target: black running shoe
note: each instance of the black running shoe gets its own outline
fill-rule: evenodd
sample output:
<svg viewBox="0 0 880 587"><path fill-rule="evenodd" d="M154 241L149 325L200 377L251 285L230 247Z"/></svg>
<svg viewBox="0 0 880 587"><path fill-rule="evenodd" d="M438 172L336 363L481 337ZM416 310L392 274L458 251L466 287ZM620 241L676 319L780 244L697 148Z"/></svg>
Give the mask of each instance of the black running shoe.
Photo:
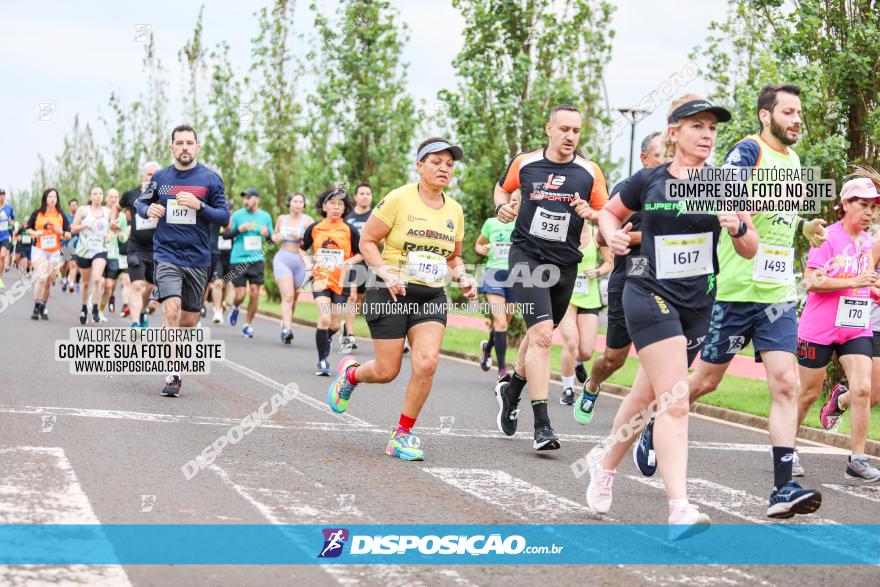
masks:
<svg viewBox="0 0 880 587"><path fill-rule="evenodd" d="M203 304L200 310L200 315L203 319L206 315L206 308ZM112 313L112 310L111 311Z"/></svg>
<svg viewBox="0 0 880 587"><path fill-rule="evenodd" d="M108 303L108 309L111 314L116 312L115 311L115 296L110 296ZM204 316L204 312L202 315Z"/></svg>
<svg viewBox="0 0 880 587"><path fill-rule="evenodd" d="M511 436L515 434L517 427L518 410L519 397L513 399L508 396L509 383L505 382L499 382L495 388L495 394L499 409L496 421L499 430L507 436Z"/></svg>
<svg viewBox="0 0 880 587"><path fill-rule="evenodd" d="M79 320L81 325L85 325L87 321L88 317L88 311L86 306L83 306L80 313Z"/></svg>
<svg viewBox="0 0 880 587"><path fill-rule="evenodd" d="M582 384L586 382L587 378L587 373L583 363L578 363L575 368L575 375L578 382Z"/></svg>
<svg viewBox="0 0 880 587"><path fill-rule="evenodd" d="M180 394L181 386L182 382L180 377L176 375L170 375L166 377L166 383L161 393L162 396L169 397L178 397Z"/></svg>
<svg viewBox="0 0 880 587"><path fill-rule="evenodd" d="M46 307L42 305L40 317L43 320L48 320L49 318L48 312Z"/></svg>
<svg viewBox="0 0 880 587"><path fill-rule="evenodd" d="M573 392L573 389L569 387L564 389L560 398L560 403L563 405L573 405L574 403L575 396Z"/></svg>
<svg viewBox="0 0 880 587"><path fill-rule="evenodd" d="M639 470L644 476L649 477L653 476L657 470L656 456L653 443L653 433L654 419L651 419L645 427L641 434L637 443L633 449L633 458L636 465Z"/></svg>
<svg viewBox="0 0 880 587"><path fill-rule="evenodd" d="M479 363L482 370L487 371L491 369L492 363L488 341L481 341L480 346L481 354Z"/></svg>
<svg viewBox="0 0 880 587"><path fill-rule="evenodd" d="M97 323L100 322L100 316L98 308L98 306L93 304L92 309L92 314L91 312L93 322Z"/></svg>
<svg viewBox="0 0 880 587"><path fill-rule="evenodd" d="M787 483L781 488L773 491L769 500L768 517L784 519L792 517L796 514L809 514L818 510L822 501L822 496L819 491L812 489L804 489L796 482L792 480Z"/></svg>
<svg viewBox="0 0 880 587"><path fill-rule="evenodd" d="M558 438L550 425L545 425L536 429L534 433L534 440L533 447L537 450L554 450L560 448L560 443Z"/></svg>
<svg viewBox="0 0 880 587"><path fill-rule="evenodd" d="M41 314L39 304L35 305L31 317L32 320L39 320Z"/></svg>

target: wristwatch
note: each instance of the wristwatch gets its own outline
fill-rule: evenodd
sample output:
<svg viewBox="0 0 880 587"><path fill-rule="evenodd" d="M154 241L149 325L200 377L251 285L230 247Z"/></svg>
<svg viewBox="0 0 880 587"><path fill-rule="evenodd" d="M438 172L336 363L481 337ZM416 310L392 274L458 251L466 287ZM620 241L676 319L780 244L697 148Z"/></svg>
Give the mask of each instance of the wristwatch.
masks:
<svg viewBox="0 0 880 587"><path fill-rule="evenodd" d="M739 228L737 232L731 235L732 238L741 238L747 233L748 227L744 220L740 220Z"/></svg>
<svg viewBox="0 0 880 587"><path fill-rule="evenodd" d="M497 215L501 207L502 207L506 204L502 203L499 203L501 204L497 204L495 208L495 213L497 217Z"/></svg>
<svg viewBox="0 0 880 587"><path fill-rule="evenodd" d="M206 206L206 204L204 200L200 200L200 206L199 210L203 210Z"/></svg>

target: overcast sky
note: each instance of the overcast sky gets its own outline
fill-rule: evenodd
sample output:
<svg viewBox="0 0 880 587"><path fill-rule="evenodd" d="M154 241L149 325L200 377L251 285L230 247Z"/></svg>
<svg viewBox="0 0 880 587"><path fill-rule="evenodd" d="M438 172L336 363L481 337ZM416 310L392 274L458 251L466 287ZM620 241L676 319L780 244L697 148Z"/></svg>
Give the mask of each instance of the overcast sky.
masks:
<svg viewBox="0 0 880 587"><path fill-rule="evenodd" d="M176 54L191 33L200 3L169 0L134 2L100 0L86 3L53 1L0 3L0 71L2 103L0 110L0 186L15 190L28 188L40 153L49 158L57 154L76 113L92 125L100 141L104 136L99 117L112 90L131 101L144 89L141 65L144 47L137 32L148 26L155 35L158 53L169 73L170 113L174 122L181 112L180 96L182 73ZM611 109L634 105L689 62L688 53L705 39L709 22L724 17L726 0L675 0L663 3L646 0L618 1L612 27L616 32L612 57L605 78ZM463 20L448 0L391 0L410 29L410 38L402 57L409 64L409 92L431 106L439 89L456 87L452 62L462 43ZM205 42L209 47L225 39L231 45L233 65L243 74L250 63L250 39L257 34L257 22L253 14L259 2L207 1L204 19ZM637 126L636 141L649 132L662 127L667 103ZM297 4L297 31L306 33L312 20L306 1ZM629 135L628 129L611 144L613 157L628 157ZM687 90L705 94L709 87L698 77L677 93ZM321 9L335 15L335 1L318 1Z"/></svg>

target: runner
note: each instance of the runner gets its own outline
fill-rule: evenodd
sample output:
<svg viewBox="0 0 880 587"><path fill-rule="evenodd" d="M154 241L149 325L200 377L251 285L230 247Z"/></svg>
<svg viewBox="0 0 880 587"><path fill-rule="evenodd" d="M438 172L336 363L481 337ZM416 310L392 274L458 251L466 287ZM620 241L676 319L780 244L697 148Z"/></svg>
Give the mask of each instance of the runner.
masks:
<svg viewBox="0 0 880 587"><path fill-rule="evenodd" d="M224 321L223 297L224 279L229 270L229 257L232 247L232 240L225 238L224 234L229 227L223 227L212 225L209 230L211 235L211 274L209 278L210 282L206 296L205 302L211 301L213 310L212 323L216 325L222 325Z"/></svg>
<svg viewBox="0 0 880 587"><path fill-rule="evenodd" d="M638 258L640 253L641 231L640 233L641 213L635 212L628 221L634 226L630 232L631 242L629 255L614 255L614 267L609 278L607 288L608 303L607 314L607 329L605 349L602 355L593 362L589 378L581 363L575 366L575 372L580 382L584 383L580 397L576 402L574 415L577 422L584 425L589 424L593 418L596 401L601 389L601 384L623 366L629 354L632 343L626 328L626 323L623 311L623 292L626 279L628 259ZM643 168L654 168L665 162L664 151L662 147L661 132L657 131L650 134L642 140L640 158ZM620 191L620 182L612 192L612 196ZM600 232L596 237L600 243L604 242Z"/></svg>
<svg viewBox="0 0 880 587"><path fill-rule="evenodd" d="M737 254L730 237L722 233L718 253L720 271L717 281L717 294L707 337L702 347L701 360L689 380L691 402L717 388L736 353L751 342L754 348L755 361L764 363L772 401L769 422L774 478L768 509L768 517L785 518L814 512L820 507L822 496L817 490L803 488L791 479L793 474L803 475L795 453L797 398L797 373L796 364L797 338L796 291L793 271L794 239L800 223L804 237L818 245L825 239L824 220L798 221L797 214L768 213L751 216L761 242L755 259L744 259ZM790 148L796 142L801 120L800 87L792 85L764 86L759 95L757 109L762 132L739 141L725 157L725 166L771 169L776 168L801 169L798 155ZM634 450L635 462L644 475L652 475L656 469L651 436L653 424L649 422ZM773 271L765 271L766 260L775 257L789 260Z"/></svg>
<svg viewBox="0 0 880 587"><path fill-rule="evenodd" d="M80 288L79 282L80 278L77 266L75 251L78 245L79 237L78 233L61 242L62 248L70 251L70 256L65 267L62 268L62 291L65 291L65 286L70 293L79 292ZM74 198L68 202L69 213L63 215L71 226L72 225L74 216L78 208L78 200Z"/></svg>
<svg viewBox="0 0 880 587"><path fill-rule="evenodd" d="M504 434L511 436L516 432L520 396L528 378L534 421L534 449L539 450L559 449L561 443L551 427L547 411L550 374L550 354L553 331L563 318L568 308L582 254L578 248L585 218L594 220L608 199L605 179L599 166L576 151L582 123L582 114L574 106L560 105L552 109L546 129L549 139L547 147L515 155L495 189L496 215L503 224L516 220L509 259L513 289L527 327L510 382L501 382L494 388L499 408L496 423ZM511 192L521 189L521 202L511 202Z"/></svg>
<svg viewBox="0 0 880 587"><path fill-rule="evenodd" d="M306 229L314 223L313 219L303 212L305 205L305 196L301 193L294 193L285 198L289 213L279 215L276 221L273 241L281 244L273 259L273 273L281 295L281 307L282 327L280 337L283 344L290 344L294 337L291 324L300 290L306 275L305 265L300 254L300 245Z"/></svg>
<svg viewBox="0 0 880 587"><path fill-rule="evenodd" d="M137 211L137 203L142 193L149 185L155 172L160 168L157 162L151 161L144 164L141 169L141 185L122 194L121 209L130 227L130 233L127 245L127 262L132 291L128 301L133 327L148 328L149 324L146 309L155 283L154 278L153 240L157 224L156 219L141 217Z"/></svg>
<svg viewBox="0 0 880 587"><path fill-rule="evenodd" d="M349 273L348 280L349 284L356 284L356 293L354 299L350 301L346 309L343 336L341 343L340 352L344 354L357 349L357 343L354 333L354 326L357 315L362 312L362 306L366 288L366 276L368 272L366 263L360 261ZM353 210L346 215L345 221L361 233L372 211L372 187L367 183L360 183L355 189L355 205Z"/></svg>
<svg viewBox="0 0 880 587"><path fill-rule="evenodd" d="M328 392L329 403L335 412L345 412L352 393L360 383L389 383L398 376L402 363L404 340L408 336L412 344L412 371L398 425L393 429L385 450L387 455L409 461L424 460L419 440L412 430L431 389L447 318L445 285L448 272L457 281L467 299L476 299L476 283L465 271L461 257L461 249L464 236L464 217L461 205L444 193L454 176L454 162L462 159L462 149L441 138L433 137L421 143L417 151L416 166L420 181L393 190L378 203L367 223L361 242L365 260L382 282L368 287L365 299L365 318L374 342L375 358L359 366L354 357L345 357L340 362L337 376ZM384 240L384 247L381 254L377 245Z"/></svg>
<svg viewBox="0 0 880 587"><path fill-rule="evenodd" d="M235 290L232 311L229 318L230 325L235 326L239 315L239 307L247 294L249 298L243 332L244 338L253 338L254 334L252 324L258 308L261 287L265 280L263 240L273 233L273 223L270 215L259 208L260 197L257 189L251 188L241 193L245 207L232 214L231 228L226 237L234 237L230 258L232 279Z"/></svg>
<svg viewBox="0 0 880 587"><path fill-rule="evenodd" d="M798 329L798 358L801 388L798 397L799 407L797 425L802 424L807 412L820 393L832 353L836 352L848 382L848 393L842 404L840 388L833 394L830 403L851 408L851 455L844 473L845 478L869 482L880 481L880 470L871 464L865 452L866 441L871 418L870 407L873 343L870 319L872 289L876 298L879 293L875 259L880 259L880 241L874 241L866 231L878 206L880 174L868 168L857 167L853 178L844 183L840 193L841 203L835 208L841 220L828 228L828 240L819 247L810 248L804 278L809 293Z"/></svg>
<svg viewBox="0 0 880 587"><path fill-rule="evenodd" d="M18 258L18 268L22 275L30 273L32 266L31 260L32 244L33 239L27 229L27 221L21 223L15 234L17 240L16 251Z"/></svg>
<svg viewBox="0 0 880 587"><path fill-rule="evenodd" d="M332 336L339 330L344 310L343 304L349 299L343 281L350 267L362 259L359 248L360 235L358 230L343 220L345 214L350 211L352 205L344 189L329 189L319 196L318 204L323 220L310 224L302 238L300 254L308 272L311 276L312 292L318 312L318 321L316 329L316 346L319 358L314 375L330 376L330 369L328 359L331 348ZM305 251L313 250L313 259L309 259Z"/></svg>
<svg viewBox="0 0 880 587"><path fill-rule="evenodd" d="M73 232L79 234L79 242L76 248L77 265L82 277L81 292L82 306L79 318L80 324L85 325L89 315L88 302L92 300L91 316L94 323L106 322L107 318L99 310L97 303L101 301L104 270L107 263L107 242L109 238L111 227L110 210L103 206L104 194L100 187L93 187L90 191L90 205L78 208L71 227Z"/></svg>
<svg viewBox="0 0 880 587"><path fill-rule="evenodd" d="M509 278L508 261L514 224L501 222L495 216L485 220L474 247L478 254L488 257L478 293L484 294L490 306L491 320L491 328L486 341L481 341L480 350L480 367L487 372L492 366L491 353L494 348L497 361L499 381L509 381L510 377L507 368L506 358L507 344L507 330L514 313L516 299L512 286L508 284Z"/></svg>
<svg viewBox="0 0 880 587"><path fill-rule="evenodd" d="M6 203L6 194L4 189L0 188L0 289L6 288L2 278L6 270L7 265L10 261L11 257L8 245L13 242L10 229L10 223L15 220L13 207Z"/></svg>
<svg viewBox="0 0 880 587"><path fill-rule="evenodd" d="M103 273L104 281L104 290L99 309L101 315L106 307L111 314L115 313L115 292L116 282L121 273L120 262L120 245L125 243L128 238L128 225L124 215L118 215L119 207L119 192L114 188L110 188L107 193L105 202L108 209L117 212L117 218L111 225L107 240L107 263Z"/></svg>
<svg viewBox="0 0 880 587"><path fill-rule="evenodd" d="M611 435L591 452L586 504L596 513L607 513L611 507L612 486L616 469L635 437L624 428L643 411L660 405L665 412L657 419L655 438L660 469L669 502L670 537L679 538L708 528L710 518L687 500L687 491L688 369L706 335L713 302L717 269L716 248L721 230L730 232L737 253L747 257L755 256L759 240L747 214L680 214L680 206L666 199L666 181L687 177L689 168L703 168L715 145L718 123L730 121L730 112L690 93L675 100L669 111L664 142L673 161L652 169L642 169L628 179L600 214L599 226L613 254L629 254L631 224L627 220L633 212L642 210L641 254L647 261L644 273L627 277L623 298L627 327L638 354L640 366L631 390L616 414Z"/></svg>
<svg viewBox="0 0 880 587"><path fill-rule="evenodd" d="M31 317L34 321L40 319L48 320L47 304L51 291L51 283L62 264L61 241L70 238L70 224L62 212L57 190L53 188L47 188L42 195L40 208L33 212L25 224L27 232L33 240L31 255L34 269L37 273L37 279L34 289L35 306Z"/></svg>
<svg viewBox="0 0 880 587"><path fill-rule="evenodd" d="M130 308L129 301L132 296L132 290L130 277L128 271L128 260L127 256L128 240L130 239L131 227L126 220L125 237L126 238L118 243L118 264L119 270L118 281L121 285L121 293L122 305L120 309L120 317L130 317ZM121 209L119 204L117 204L117 210ZM123 213L122 218L126 217Z"/></svg>
<svg viewBox="0 0 880 587"><path fill-rule="evenodd" d="M170 149L175 161L173 165L155 172L137 203L137 215L158 220L154 236L155 282L162 308L164 328L193 328L201 317L199 313L210 270L210 225L227 225L231 219L221 177L214 171L197 162L196 158L200 148L195 130L189 125L180 125L172 130ZM162 396L179 397L182 384L181 373L173 372L167 376Z"/></svg>
<svg viewBox="0 0 880 587"><path fill-rule="evenodd" d="M608 247L599 245L591 225L586 223L581 236L581 250L584 257L578 266L576 279L573 292L568 309L560 325L560 330L563 340L561 364L563 391L559 402L564 405L574 405L575 362L589 361L592 357L595 347L599 323L599 314L602 306L599 288L599 280L612 271L613 261ZM576 408L574 412L576 419L581 410Z"/></svg>

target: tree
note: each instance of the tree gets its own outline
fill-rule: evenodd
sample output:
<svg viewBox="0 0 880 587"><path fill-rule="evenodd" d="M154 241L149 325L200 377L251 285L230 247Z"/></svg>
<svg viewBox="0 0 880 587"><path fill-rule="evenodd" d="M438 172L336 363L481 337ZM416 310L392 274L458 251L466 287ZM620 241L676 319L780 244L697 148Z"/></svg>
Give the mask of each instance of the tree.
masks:
<svg viewBox="0 0 880 587"><path fill-rule="evenodd" d="M444 90L439 94L465 153L464 170L458 173L459 198L466 210L466 258L475 259L471 245L486 217L494 213L492 195L495 185L512 157L524 149L538 147L546 142L545 125L549 111L556 104L569 103L579 107L585 116L581 141L590 142L609 121L600 106L601 76L610 57L612 33L609 28L613 7L606 1L568 0L561 3L550 0L453 0L453 5L460 10L465 21L464 46L453 62L461 82L455 91ZM610 166L600 158L599 162L607 174Z"/></svg>
<svg viewBox="0 0 880 587"><path fill-rule="evenodd" d="M227 193L232 193L237 180L240 163L242 114L239 98L242 94L242 83L236 76L229 60L229 45L223 41L211 54L211 78L208 102L212 109L212 116L209 117L204 140L204 160L222 175Z"/></svg>
<svg viewBox="0 0 880 587"><path fill-rule="evenodd" d="M102 149L97 174L97 180L103 186L124 190L126 186L134 184L138 179L140 166L146 155L146 148L144 144L143 129L140 123L142 115L142 107L139 101L127 106L114 91L107 102L113 118L102 115L101 120L109 137L109 141Z"/></svg>
<svg viewBox="0 0 880 587"><path fill-rule="evenodd" d="M262 7L257 13L259 33L252 41L252 53L254 60L250 70L257 75L257 106L255 114L256 127L260 129L260 143L265 155L264 165L267 171L271 200L277 206L289 192L296 173L297 138L296 123L300 108L296 100L296 84L299 74L294 68L291 50L293 39L295 0L274 0L271 10Z"/></svg>
<svg viewBox="0 0 880 587"><path fill-rule="evenodd" d="M414 101L406 90L406 66L401 63L402 48L407 39L405 26L398 25L398 16L386 0L345 0L335 24L321 14L314 3L310 6L315 14L315 25L318 35L318 48L309 53L308 61L316 64L314 71L319 80L315 92L308 98L313 109L306 126L310 145L306 188L316 194L332 183L346 185L350 191L360 181L369 181L378 196L404 183L412 163L413 137L417 122Z"/></svg>
<svg viewBox="0 0 880 587"><path fill-rule="evenodd" d="M151 30L145 49L145 55L143 61L144 72L147 78L147 93L144 103L144 118L143 122L147 156L160 161L167 160L168 146L170 142L170 127L167 120L167 106L168 102L167 93L167 73L155 52L154 35Z"/></svg>
<svg viewBox="0 0 880 587"><path fill-rule="evenodd" d="M88 192L97 182L97 177L96 173L100 157L90 125L80 126L79 114L75 114L73 128L65 135L62 152L56 157L54 170L51 174L52 179L49 183L56 187L63 202L75 197L80 200L87 196Z"/></svg>
<svg viewBox="0 0 880 587"><path fill-rule="evenodd" d="M205 116L201 109L198 90L200 80L204 74L206 66L205 62L206 52L202 42L204 3L200 8L196 23L193 31L193 35L178 52L178 59L187 72L187 86L183 94L187 99L184 111L190 125L198 130L202 130L205 120Z"/></svg>

